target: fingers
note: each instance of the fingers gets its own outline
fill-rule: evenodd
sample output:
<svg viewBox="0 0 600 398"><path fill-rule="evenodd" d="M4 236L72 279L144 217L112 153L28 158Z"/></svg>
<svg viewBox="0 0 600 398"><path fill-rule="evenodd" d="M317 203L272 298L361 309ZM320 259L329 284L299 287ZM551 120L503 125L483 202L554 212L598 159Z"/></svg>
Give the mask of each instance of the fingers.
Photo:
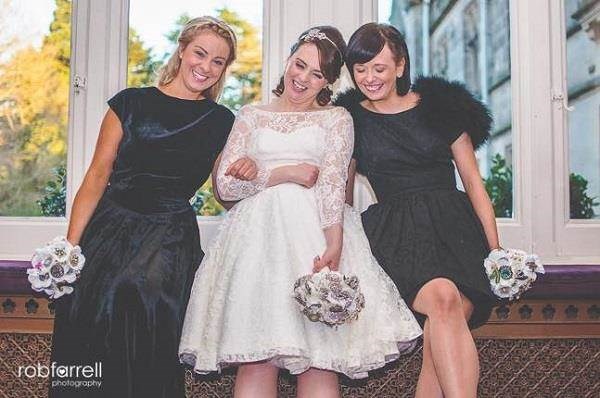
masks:
<svg viewBox="0 0 600 398"><path fill-rule="evenodd" d="M237 175L240 165L240 160L236 160L238 161L233 162L227 169L225 173L226 176L230 176L235 177L235 175Z"/></svg>
<svg viewBox="0 0 600 398"><path fill-rule="evenodd" d="M338 271L339 269L339 262L330 261L329 265L328 265L331 271Z"/></svg>
<svg viewBox="0 0 600 398"><path fill-rule="evenodd" d="M253 162L246 158L244 158L239 160L240 162L240 166L238 170L238 178L241 177L245 177L247 172L248 173L251 171L254 166L254 162Z"/></svg>
<svg viewBox="0 0 600 398"><path fill-rule="evenodd" d="M257 168L255 162L251 159L247 157L244 157L237 160L229 166L225 173L226 176L231 176L238 179L243 180L251 180L257 177Z"/></svg>
<svg viewBox="0 0 600 398"><path fill-rule="evenodd" d="M326 264L321 260L320 256L316 256L313 260L313 272L315 273L320 271Z"/></svg>

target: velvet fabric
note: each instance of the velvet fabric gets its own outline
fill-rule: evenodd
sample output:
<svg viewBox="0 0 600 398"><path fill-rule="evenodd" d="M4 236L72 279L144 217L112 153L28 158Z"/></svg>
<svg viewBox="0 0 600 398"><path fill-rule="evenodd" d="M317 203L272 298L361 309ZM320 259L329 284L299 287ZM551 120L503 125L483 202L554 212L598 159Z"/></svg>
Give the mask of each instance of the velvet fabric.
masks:
<svg viewBox="0 0 600 398"><path fill-rule="evenodd" d="M97 361L102 363L101 387L51 387L64 379L54 376L50 383L50 397L184 397L184 374L177 355L183 318L195 272L203 257L196 218L188 201L209 176L215 160L224 145L233 122L233 114L224 107L209 100L185 100L169 96L154 87L126 89L109 100L108 104L121 121L123 134L109 184L84 232L80 244L87 261L72 294L57 300L51 360L59 365L94 365Z"/></svg>

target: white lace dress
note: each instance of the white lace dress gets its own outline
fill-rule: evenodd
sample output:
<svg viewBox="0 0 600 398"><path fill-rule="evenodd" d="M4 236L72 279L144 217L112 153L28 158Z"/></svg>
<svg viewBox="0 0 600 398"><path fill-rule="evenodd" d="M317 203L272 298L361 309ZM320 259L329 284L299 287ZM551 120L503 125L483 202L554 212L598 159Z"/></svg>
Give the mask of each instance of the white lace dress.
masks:
<svg viewBox="0 0 600 398"><path fill-rule="evenodd" d="M225 148L217 176L218 191L224 201L241 200L226 215L197 272L186 313L179 353L181 361L192 366L197 374L218 371L229 365L266 360L297 375L311 367L336 371L353 378L365 378L368 371L381 367L412 349L422 331L392 282L373 257L358 214L344 202L348 166L353 146L353 127L351 117L344 108L337 107L311 112L273 112L246 105L240 110ZM295 279L312 271L314 257L322 254L326 246L323 228L343 222L343 247L339 271L358 275L365 300L365 307L356 321L335 328L312 322L302 314L292 296ZM265 187L270 171L279 166L302 162L312 163L321 167L317 183L310 189L291 183ZM258 177L250 183L225 176L224 172L232 162L246 155L254 159L259 167Z"/></svg>

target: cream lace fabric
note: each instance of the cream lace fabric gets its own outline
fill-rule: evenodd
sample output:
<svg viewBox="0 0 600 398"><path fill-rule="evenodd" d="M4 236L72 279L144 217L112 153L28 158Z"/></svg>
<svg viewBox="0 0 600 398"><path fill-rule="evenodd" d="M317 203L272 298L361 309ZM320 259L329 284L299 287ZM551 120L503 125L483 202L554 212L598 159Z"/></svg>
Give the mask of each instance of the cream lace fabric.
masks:
<svg viewBox="0 0 600 398"><path fill-rule="evenodd" d="M315 187L322 229L343 222L343 210L345 199L345 187L348 176L347 171L353 148L353 125L351 116L341 107L309 112L273 112L262 110L253 106L245 106L239 111L223 153L221 162L217 175L217 186L219 194L223 200L231 201L243 199L256 194L264 189L268 181L271 170L281 165L305 162L315 164L321 169ZM252 158L259 168L258 177L251 181L242 181L229 176L225 176L225 172L232 163L244 156ZM298 151L292 154L287 150L279 151L287 142L294 142ZM287 136L266 142L273 133ZM268 137L260 137L261 133Z"/></svg>
<svg viewBox="0 0 600 398"><path fill-rule="evenodd" d="M241 111L226 148L217 179L220 194L225 200L242 199L227 213L196 274L186 313L179 351L180 360L192 366L196 373L207 373L238 364L266 360L297 375L312 367L340 372L352 378L364 378L371 371L399 358L414 347L421 329L392 282L373 257L359 215L343 202L346 171L352 146L352 124L349 114L339 107L312 113L274 113L246 106ZM343 245L339 271L354 274L359 278L366 305L357 320L334 329L321 323L313 323L301 313L293 297L293 285L297 278L312 271L313 257L322 254L327 245L323 228L336 223L343 224ZM301 162L317 164L321 169L317 184L312 189L290 183L266 187L269 171L279 166ZM261 176L254 182L239 182L223 175L228 165L244 154L260 162Z"/></svg>

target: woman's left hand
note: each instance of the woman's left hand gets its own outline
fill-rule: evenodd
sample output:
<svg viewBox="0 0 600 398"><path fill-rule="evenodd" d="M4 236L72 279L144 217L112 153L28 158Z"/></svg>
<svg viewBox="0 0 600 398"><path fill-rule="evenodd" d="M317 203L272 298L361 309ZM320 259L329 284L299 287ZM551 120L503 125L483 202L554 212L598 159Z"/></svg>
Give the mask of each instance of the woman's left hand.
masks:
<svg viewBox="0 0 600 398"><path fill-rule="evenodd" d="M237 160L231 164L228 168L225 173L226 176L230 176L240 180L250 181L255 179L257 177L258 169L255 161L249 157L245 156Z"/></svg>
<svg viewBox="0 0 600 398"><path fill-rule="evenodd" d="M341 254L342 247L328 246L322 255L315 257L313 264L313 272L319 272L323 268L327 266L332 271L338 271Z"/></svg>

